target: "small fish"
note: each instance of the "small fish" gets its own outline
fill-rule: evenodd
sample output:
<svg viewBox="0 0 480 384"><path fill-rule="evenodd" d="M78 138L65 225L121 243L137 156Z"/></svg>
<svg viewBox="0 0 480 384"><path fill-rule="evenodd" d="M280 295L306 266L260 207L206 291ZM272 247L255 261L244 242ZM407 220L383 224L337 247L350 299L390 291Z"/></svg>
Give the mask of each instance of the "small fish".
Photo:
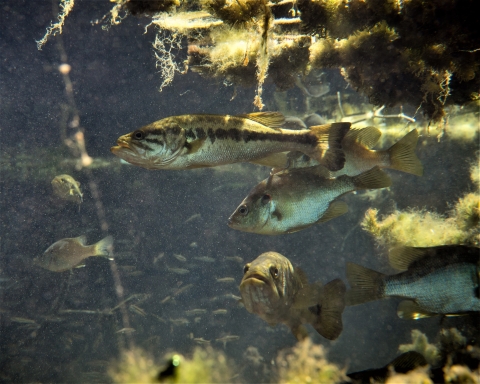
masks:
<svg viewBox="0 0 480 384"><path fill-rule="evenodd" d="M113 244L113 240L112 236L108 236L97 243L92 245L86 245L86 236L82 236L75 238L66 238L58 241L53 244L40 256L33 260L34 264L51 271L58 272L69 270L73 268L84 266L84 260L89 257L96 256L106 257L111 259L111 251Z"/></svg>
<svg viewBox="0 0 480 384"><path fill-rule="evenodd" d="M238 262L238 263L243 264L244 262L243 258L242 258L238 256L233 256L229 257L225 257L226 260Z"/></svg>
<svg viewBox="0 0 480 384"><path fill-rule="evenodd" d="M167 269L170 273L171 272L178 274L186 274L190 272L188 269L180 268L176 268L168 267L167 265Z"/></svg>
<svg viewBox="0 0 480 384"><path fill-rule="evenodd" d="M324 286L319 283L309 284L305 274L300 268L294 268L287 258L277 252L268 252L260 255L252 262L245 265L243 278L240 287L242 301L247 311L257 315L272 326L281 323L287 325L298 340L308 337L308 332L302 324L311 324L318 333L329 340L335 340L342 331L342 313L345 306L344 297L346 288L343 282L339 279L334 280Z"/></svg>
<svg viewBox="0 0 480 384"><path fill-rule="evenodd" d="M192 248L197 248L198 247L198 243L196 242L192 242L192 243L188 245Z"/></svg>
<svg viewBox="0 0 480 384"><path fill-rule="evenodd" d="M201 345L211 344L210 340L206 340L202 338L194 338L193 340L197 343Z"/></svg>
<svg viewBox="0 0 480 384"><path fill-rule="evenodd" d="M342 141L342 148L345 154L345 163L343 168L335 172L331 172L331 177L338 177L342 175L355 176L375 167L394 169L419 176L423 175L423 167L415 152L419 136L418 131L415 129L408 133L400 140L387 150L372 150L371 148L375 146L380 138L381 134L380 130L372 126L363 128L352 129L347 133ZM290 167L294 168L312 166L319 164L314 160L309 159L301 153L293 154L288 154Z"/></svg>
<svg viewBox="0 0 480 384"><path fill-rule="evenodd" d="M123 328L115 332L117 333L130 334L135 332L137 331L133 328Z"/></svg>
<svg viewBox="0 0 480 384"><path fill-rule="evenodd" d="M182 262L186 262L187 261L186 257L182 256L184 255L177 254L173 254L174 257L178 260Z"/></svg>
<svg viewBox="0 0 480 384"><path fill-rule="evenodd" d="M255 186L230 217L228 223L231 228L242 231L268 235L276 235L296 232L318 223L325 222L346 213L348 209L346 203L335 200L340 196L356 190L382 188L390 186L391 180L378 166L356 177L342 176L335 179L330 178L329 173L324 167L315 167L287 170L272 175Z"/></svg>
<svg viewBox="0 0 480 384"><path fill-rule="evenodd" d="M173 296L177 296L193 287L195 285L191 284L189 284L180 288L173 293Z"/></svg>
<svg viewBox="0 0 480 384"><path fill-rule="evenodd" d="M212 314L215 315L226 315L228 312L228 310L224 309L219 309L212 311Z"/></svg>
<svg viewBox="0 0 480 384"><path fill-rule="evenodd" d="M19 317L11 317L10 321L23 324L36 324L36 321L31 319Z"/></svg>
<svg viewBox="0 0 480 384"><path fill-rule="evenodd" d="M184 224L186 224L196 219L201 218L201 214L195 214L191 216L184 221Z"/></svg>
<svg viewBox="0 0 480 384"><path fill-rule="evenodd" d="M54 193L59 197L65 200L75 202L79 204L83 203L83 194L80 189L80 183L71 176L66 174L56 176L51 182L53 189Z"/></svg>
<svg viewBox="0 0 480 384"><path fill-rule="evenodd" d="M345 159L341 146L341 141L350 127L350 123L335 123L312 127L307 130L295 130L281 129L285 119L282 114L275 112L258 112L240 116L220 115L185 115L168 117L150 124L120 137L117 141L118 145L111 148L112 153L130 163L148 169L172 169L181 170L215 166L240 162L258 162L262 164L273 154L288 151L299 151L315 159L330 170L335 171L343 167Z"/></svg>
<svg viewBox="0 0 480 384"><path fill-rule="evenodd" d="M232 277L226 277L222 278L217 278L216 281L222 283L234 283L235 281L236 280Z"/></svg>
<svg viewBox="0 0 480 384"><path fill-rule="evenodd" d="M390 251L389 260L392 267L403 272L393 275L386 275L352 263L347 263L346 276L352 288L347 294L347 305L355 305L392 296L407 299L400 303L397 309L397 314L400 318L409 319L417 319L440 315L452 316L468 312L480 311L479 283L480 279L480 249L476 247L451 245L425 248L405 247L394 248Z"/></svg>
<svg viewBox="0 0 480 384"><path fill-rule="evenodd" d="M214 258L206 256L201 256L199 257L194 257L195 260L197 260L205 262L209 262L209 263L217 261Z"/></svg>
<svg viewBox="0 0 480 384"><path fill-rule="evenodd" d="M228 342L230 342L234 341L239 340L240 336L234 335L228 335L223 337L215 339L215 341L223 343L225 349L227 341Z"/></svg>
<svg viewBox="0 0 480 384"><path fill-rule="evenodd" d="M204 314L208 311L205 309L193 309L191 310L184 311L187 316L194 316L202 314Z"/></svg>
<svg viewBox="0 0 480 384"><path fill-rule="evenodd" d="M148 314L141 308L136 305L133 304L129 306L129 310L133 313L139 314L140 315L144 317Z"/></svg>
<svg viewBox="0 0 480 384"><path fill-rule="evenodd" d="M176 326L187 325L189 324L189 321L187 319L183 318L178 318L180 319L169 319L169 320L172 324Z"/></svg>
<svg viewBox="0 0 480 384"><path fill-rule="evenodd" d="M403 353L385 366L381 368L364 370L365 371L353 372L346 375L351 379L353 383L363 384L364 383L385 383L390 375L391 376L393 367L394 372L404 374L417 368L427 366L427 361L423 355L415 351L408 351L410 352Z"/></svg>

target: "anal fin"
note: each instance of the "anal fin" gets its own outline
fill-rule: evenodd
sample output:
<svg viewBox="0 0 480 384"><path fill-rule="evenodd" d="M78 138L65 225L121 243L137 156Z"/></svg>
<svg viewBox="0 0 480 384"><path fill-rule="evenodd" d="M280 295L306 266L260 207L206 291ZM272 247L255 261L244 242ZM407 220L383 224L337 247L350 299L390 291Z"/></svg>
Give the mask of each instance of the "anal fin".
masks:
<svg viewBox="0 0 480 384"><path fill-rule="evenodd" d="M398 305L397 310L397 314L399 318L406 319L411 319L415 320L423 318L427 318L439 315L438 314L422 309L418 304L413 301L409 300L404 300Z"/></svg>

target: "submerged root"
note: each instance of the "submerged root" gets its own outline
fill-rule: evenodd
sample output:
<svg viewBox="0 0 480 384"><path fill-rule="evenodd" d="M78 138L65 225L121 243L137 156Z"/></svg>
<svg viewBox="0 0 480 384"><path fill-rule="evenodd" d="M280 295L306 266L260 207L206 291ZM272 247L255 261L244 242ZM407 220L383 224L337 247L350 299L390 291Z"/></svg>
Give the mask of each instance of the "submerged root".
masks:
<svg viewBox="0 0 480 384"><path fill-rule="evenodd" d="M161 30L156 36L153 45L155 52L156 62L156 66L159 70L159 71L163 80L158 90L161 91L173 81L175 72L184 73L185 69L180 69L179 65L175 60L174 51L180 51L182 48L182 35L178 33L171 33Z"/></svg>

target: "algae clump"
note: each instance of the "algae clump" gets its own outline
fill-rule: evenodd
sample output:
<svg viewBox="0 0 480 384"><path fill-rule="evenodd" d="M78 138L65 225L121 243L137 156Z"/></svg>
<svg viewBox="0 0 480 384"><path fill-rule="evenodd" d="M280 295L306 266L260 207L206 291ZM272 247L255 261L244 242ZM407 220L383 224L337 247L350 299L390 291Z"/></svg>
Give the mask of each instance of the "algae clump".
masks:
<svg viewBox="0 0 480 384"><path fill-rule="evenodd" d="M404 353L410 351L415 351L423 355L427 361L431 365L435 365L439 361L440 357L440 353L438 348L433 344L428 343L428 337L419 330L412 330L411 332L412 344L404 344L400 345L398 351Z"/></svg>
<svg viewBox="0 0 480 384"><path fill-rule="evenodd" d="M284 384L296 383L300 384L305 383L336 383L349 380L346 376L344 371L334 364L329 362L326 358L326 354L325 350L321 345L317 345L312 342L309 337L299 342L293 348L282 351L278 354L276 361L278 368L278 379L276 382Z"/></svg>

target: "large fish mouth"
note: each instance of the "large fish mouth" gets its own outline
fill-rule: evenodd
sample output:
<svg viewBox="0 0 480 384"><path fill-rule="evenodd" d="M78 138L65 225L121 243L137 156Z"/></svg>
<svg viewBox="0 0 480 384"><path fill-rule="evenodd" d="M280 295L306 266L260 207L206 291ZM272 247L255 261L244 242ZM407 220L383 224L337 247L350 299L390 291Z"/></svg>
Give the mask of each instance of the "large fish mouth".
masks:
<svg viewBox="0 0 480 384"><path fill-rule="evenodd" d="M270 285L270 281L268 278L261 274L256 273L243 278L241 285L246 282L248 281L252 283L256 283L259 282L263 283L267 285Z"/></svg>

